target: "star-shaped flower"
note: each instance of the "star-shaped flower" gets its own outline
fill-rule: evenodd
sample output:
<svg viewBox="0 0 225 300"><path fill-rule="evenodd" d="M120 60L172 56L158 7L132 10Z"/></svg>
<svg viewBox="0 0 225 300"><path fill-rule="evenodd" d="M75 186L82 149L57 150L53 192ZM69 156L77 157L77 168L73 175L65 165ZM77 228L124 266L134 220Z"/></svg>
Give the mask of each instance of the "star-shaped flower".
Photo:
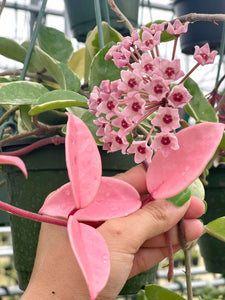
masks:
<svg viewBox="0 0 225 300"><path fill-rule="evenodd" d="M141 205L140 197L137 191L130 185L118 179L109 177L102 177L102 171L101 160L95 140L86 125L78 118L73 115L68 113L68 120L65 146L66 148L66 162L70 181L49 196L40 211L41 214L68 219L68 233L72 249L80 266L89 289L90 299L95 299L98 294L104 287L107 282L110 271L110 258L108 249L106 243L101 235L94 227L108 219L125 216L139 209ZM93 226L87 225L91 223Z"/></svg>

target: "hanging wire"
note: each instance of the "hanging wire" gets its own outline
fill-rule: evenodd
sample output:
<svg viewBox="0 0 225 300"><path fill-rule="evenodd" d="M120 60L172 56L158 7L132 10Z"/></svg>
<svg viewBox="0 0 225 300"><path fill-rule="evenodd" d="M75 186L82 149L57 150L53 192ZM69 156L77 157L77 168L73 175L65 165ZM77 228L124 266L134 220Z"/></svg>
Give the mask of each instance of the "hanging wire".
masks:
<svg viewBox="0 0 225 300"><path fill-rule="evenodd" d="M108 2L109 1L105 0L102 2L102 6L103 16L104 20L110 25L110 21L109 8Z"/></svg>
<svg viewBox="0 0 225 300"><path fill-rule="evenodd" d="M44 15L45 10L47 2L47 0L43 0L42 3L37 19L37 20L32 36L31 40L26 56L24 63L24 66L20 76L20 80L24 80L26 75L26 74L29 64L33 50L36 40L40 27L42 19Z"/></svg>
<svg viewBox="0 0 225 300"><path fill-rule="evenodd" d="M96 18L96 22L98 30L99 42L99 46L101 50L104 46L104 39L102 27L102 21L100 5L99 0L94 0L95 14Z"/></svg>
<svg viewBox="0 0 225 300"><path fill-rule="evenodd" d="M220 48L219 53L220 56L218 65L217 74L216 81L215 85L216 85L218 81L220 76L220 72L222 64L224 51L225 51L225 22L223 22L222 36Z"/></svg>

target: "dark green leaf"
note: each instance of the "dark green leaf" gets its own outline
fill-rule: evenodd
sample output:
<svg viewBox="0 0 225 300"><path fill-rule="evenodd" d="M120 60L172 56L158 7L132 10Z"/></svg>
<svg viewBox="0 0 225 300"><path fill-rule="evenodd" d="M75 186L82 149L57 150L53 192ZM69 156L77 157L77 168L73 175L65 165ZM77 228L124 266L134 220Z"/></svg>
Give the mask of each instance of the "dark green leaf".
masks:
<svg viewBox="0 0 225 300"><path fill-rule="evenodd" d="M145 287L145 290L147 299L152 300L185 300L184 298L177 294L172 291L169 290L160 286L156 285L149 285Z"/></svg>
<svg viewBox="0 0 225 300"><path fill-rule="evenodd" d="M0 104L5 104L22 105L31 104L36 103L36 102L41 95L42 95L49 91L42 85L37 83L25 81L18 81L14 82L8 83L0 87Z"/></svg>
<svg viewBox="0 0 225 300"><path fill-rule="evenodd" d="M188 188L185 189L185 190L178 194L172 197L166 199L171 202L175 205L177 206L181 206L183 205L190 199L191 195L191 190Z"/></svg>
<svg viewBox="0 0 225 300"><path fill-rule="evenodd" d="M187 78L184 83L184 85L192 96L192 98L189 102L189 103L185 105L185 109L187 113L197 121L201 121L218 122L218 119L215 111L209 102L204 96L201 90L195 81L190 78Z"/></svg>
<svg viewBox="0 0 225 300"><path fill-rule="evenodd" d="M207 232L207 233L224 242L225 242L225 217L221 217L221 218L216 219L212 221L206 225L205 224L205 228Z"/></svg>
<svg viewBox="0 0 225 300"><path fill-rule="evenodd" d="M105 60L105 56L106 54L113 44L114 43L110 43L104 47L101 51L100 50L96 56L95 56L91 65L89 80L89 84L90 92L96 84L98 87L103 79L104 80L108 79L112 81L120 78L120 69L116 67L112 60Z"/></svg>
<svg viewBox="0 0 225 300"><path fill-rule="evenodd" d="M73 52L73 49L72 42L66 37L64 33L54 28L48 27L41 25L38 36L38 41L40 48L48 54L53 58L61 62L62 62L66 63L69 59Z"/></svg>
<svg viewBox="0 0 225 300"><path fill-rule="evenodd" d="M32 108L29 113L31 115L35 115L43 112L46 111L54 109L65 108L71 106L79 106L86 107L88 106L87 102L87 98L75 92L64 90L56 90L54 91L48 92L41 96Z"/></svg>

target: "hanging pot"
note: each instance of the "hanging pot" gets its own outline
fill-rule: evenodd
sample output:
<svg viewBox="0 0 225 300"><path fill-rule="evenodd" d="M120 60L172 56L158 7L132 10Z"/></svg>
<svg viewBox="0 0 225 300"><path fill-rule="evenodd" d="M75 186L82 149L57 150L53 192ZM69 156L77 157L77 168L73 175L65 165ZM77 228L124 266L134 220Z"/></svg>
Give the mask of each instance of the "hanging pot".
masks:
<svg viewBox="0 0 225 300"><path fill-rule="evenodd" d="M8 213L0 210L0 226L9 226L9 222L10 222ZM0 201L7 202L7 189L6 184L0 187ZM0 173L0 182L4 181L5 180L3 176Z"/></svg>
<svg viewBox="0 0 225 300"><path fill-rule="evenodd" d="M66 9L68 15L70 26L74 36L77 40L81 42L85 42L87 34L91 30L96 26L96 21L94 4L94 0L64 0ZM127 0L115 0L115 3L124 14L127 17L134 27L137 27L138 17L139 0L129 0L129 6ZM123 22L118 22L119 18L112 10L108 7L110 21L110 25L117 30L124 36L128 35L130 33ZM100 4L101 10L102 20L107 21L107 12L108 0L100 0Z"/></svg>
<svg viewBox="0 0 225 300"><path fill-rule="evenodd" d="M217 21L218 25L213 24L212 22L204 21L198 21L189 25L188 32L182 35L180 40L181 44L181 49L183 53L188 54L193 54L195 45L203 46L204 44L208 42L210 46L211 50L219 50L222 37L223 22L218 22ZM223 0L173 0L173 7L175 14L178 17L190 13L203 13L208 14L225 13L225 1Z"/></svg>
<svg viewBox="0 0 225 300"><path fill-rule="evenodd" d="M209 175L207 178L208 184L205 189L205 199L207 203L208 208L206 214L202 216L204 224L206 224L215 219L220 217L225 216L225 166L221 165L220 167L210 169ZM207 234L205 234L199 239L199 243L201 254L204 260L207 271L215 273L220 273L225 274L225 243Z"/></svg>

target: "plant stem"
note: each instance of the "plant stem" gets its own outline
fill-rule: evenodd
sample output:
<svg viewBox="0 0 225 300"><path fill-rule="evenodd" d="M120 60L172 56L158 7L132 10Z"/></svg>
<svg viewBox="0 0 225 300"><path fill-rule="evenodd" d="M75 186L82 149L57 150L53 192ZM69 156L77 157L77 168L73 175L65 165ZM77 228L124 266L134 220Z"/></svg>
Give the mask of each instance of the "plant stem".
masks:
<svg viewBox="0 0 225 300"><path fill-rule="evenodd" d="M130 34L134 31L134 28L127 18L119 9L115 3L114 0L108 0L108 2L111 8L118 16L126 25L129 30Z"/></svg>
<svg viewBox="0 0 225 300"><path fill-rule="evenodd" d="M30 219L35 221L48 223L62 226L66 227L67 225L67 221L49 217L40 215L35 213L24 210L13 206L4 202L0 201L0 209L8 212L18 216Z"/></svg>
<svg viewBox="0 0 225 300"><path fill-rule="evenodd" d="M190 252L188 248L188 246L185 239L184 226L184 218L183 218L179 221L178 225L179 239L184 253L185 259L185 271L186 277L187 295L188 296L187 300L193 300L193 295L191 277L191 267Z"/></svg>
<svg viewBox="0 0 225 300"><path fill-rule="evenodd" d="M7 155L19 156L25 154L34 150L38 148L49 144L53 144L58 145L62 143L65 143L65 138L58 136L53 136L55 137L51 137L40 140L30 145L18 150L6 152L3 152L2 154ZM1 152L0 154L1 155Z"/></svg>

